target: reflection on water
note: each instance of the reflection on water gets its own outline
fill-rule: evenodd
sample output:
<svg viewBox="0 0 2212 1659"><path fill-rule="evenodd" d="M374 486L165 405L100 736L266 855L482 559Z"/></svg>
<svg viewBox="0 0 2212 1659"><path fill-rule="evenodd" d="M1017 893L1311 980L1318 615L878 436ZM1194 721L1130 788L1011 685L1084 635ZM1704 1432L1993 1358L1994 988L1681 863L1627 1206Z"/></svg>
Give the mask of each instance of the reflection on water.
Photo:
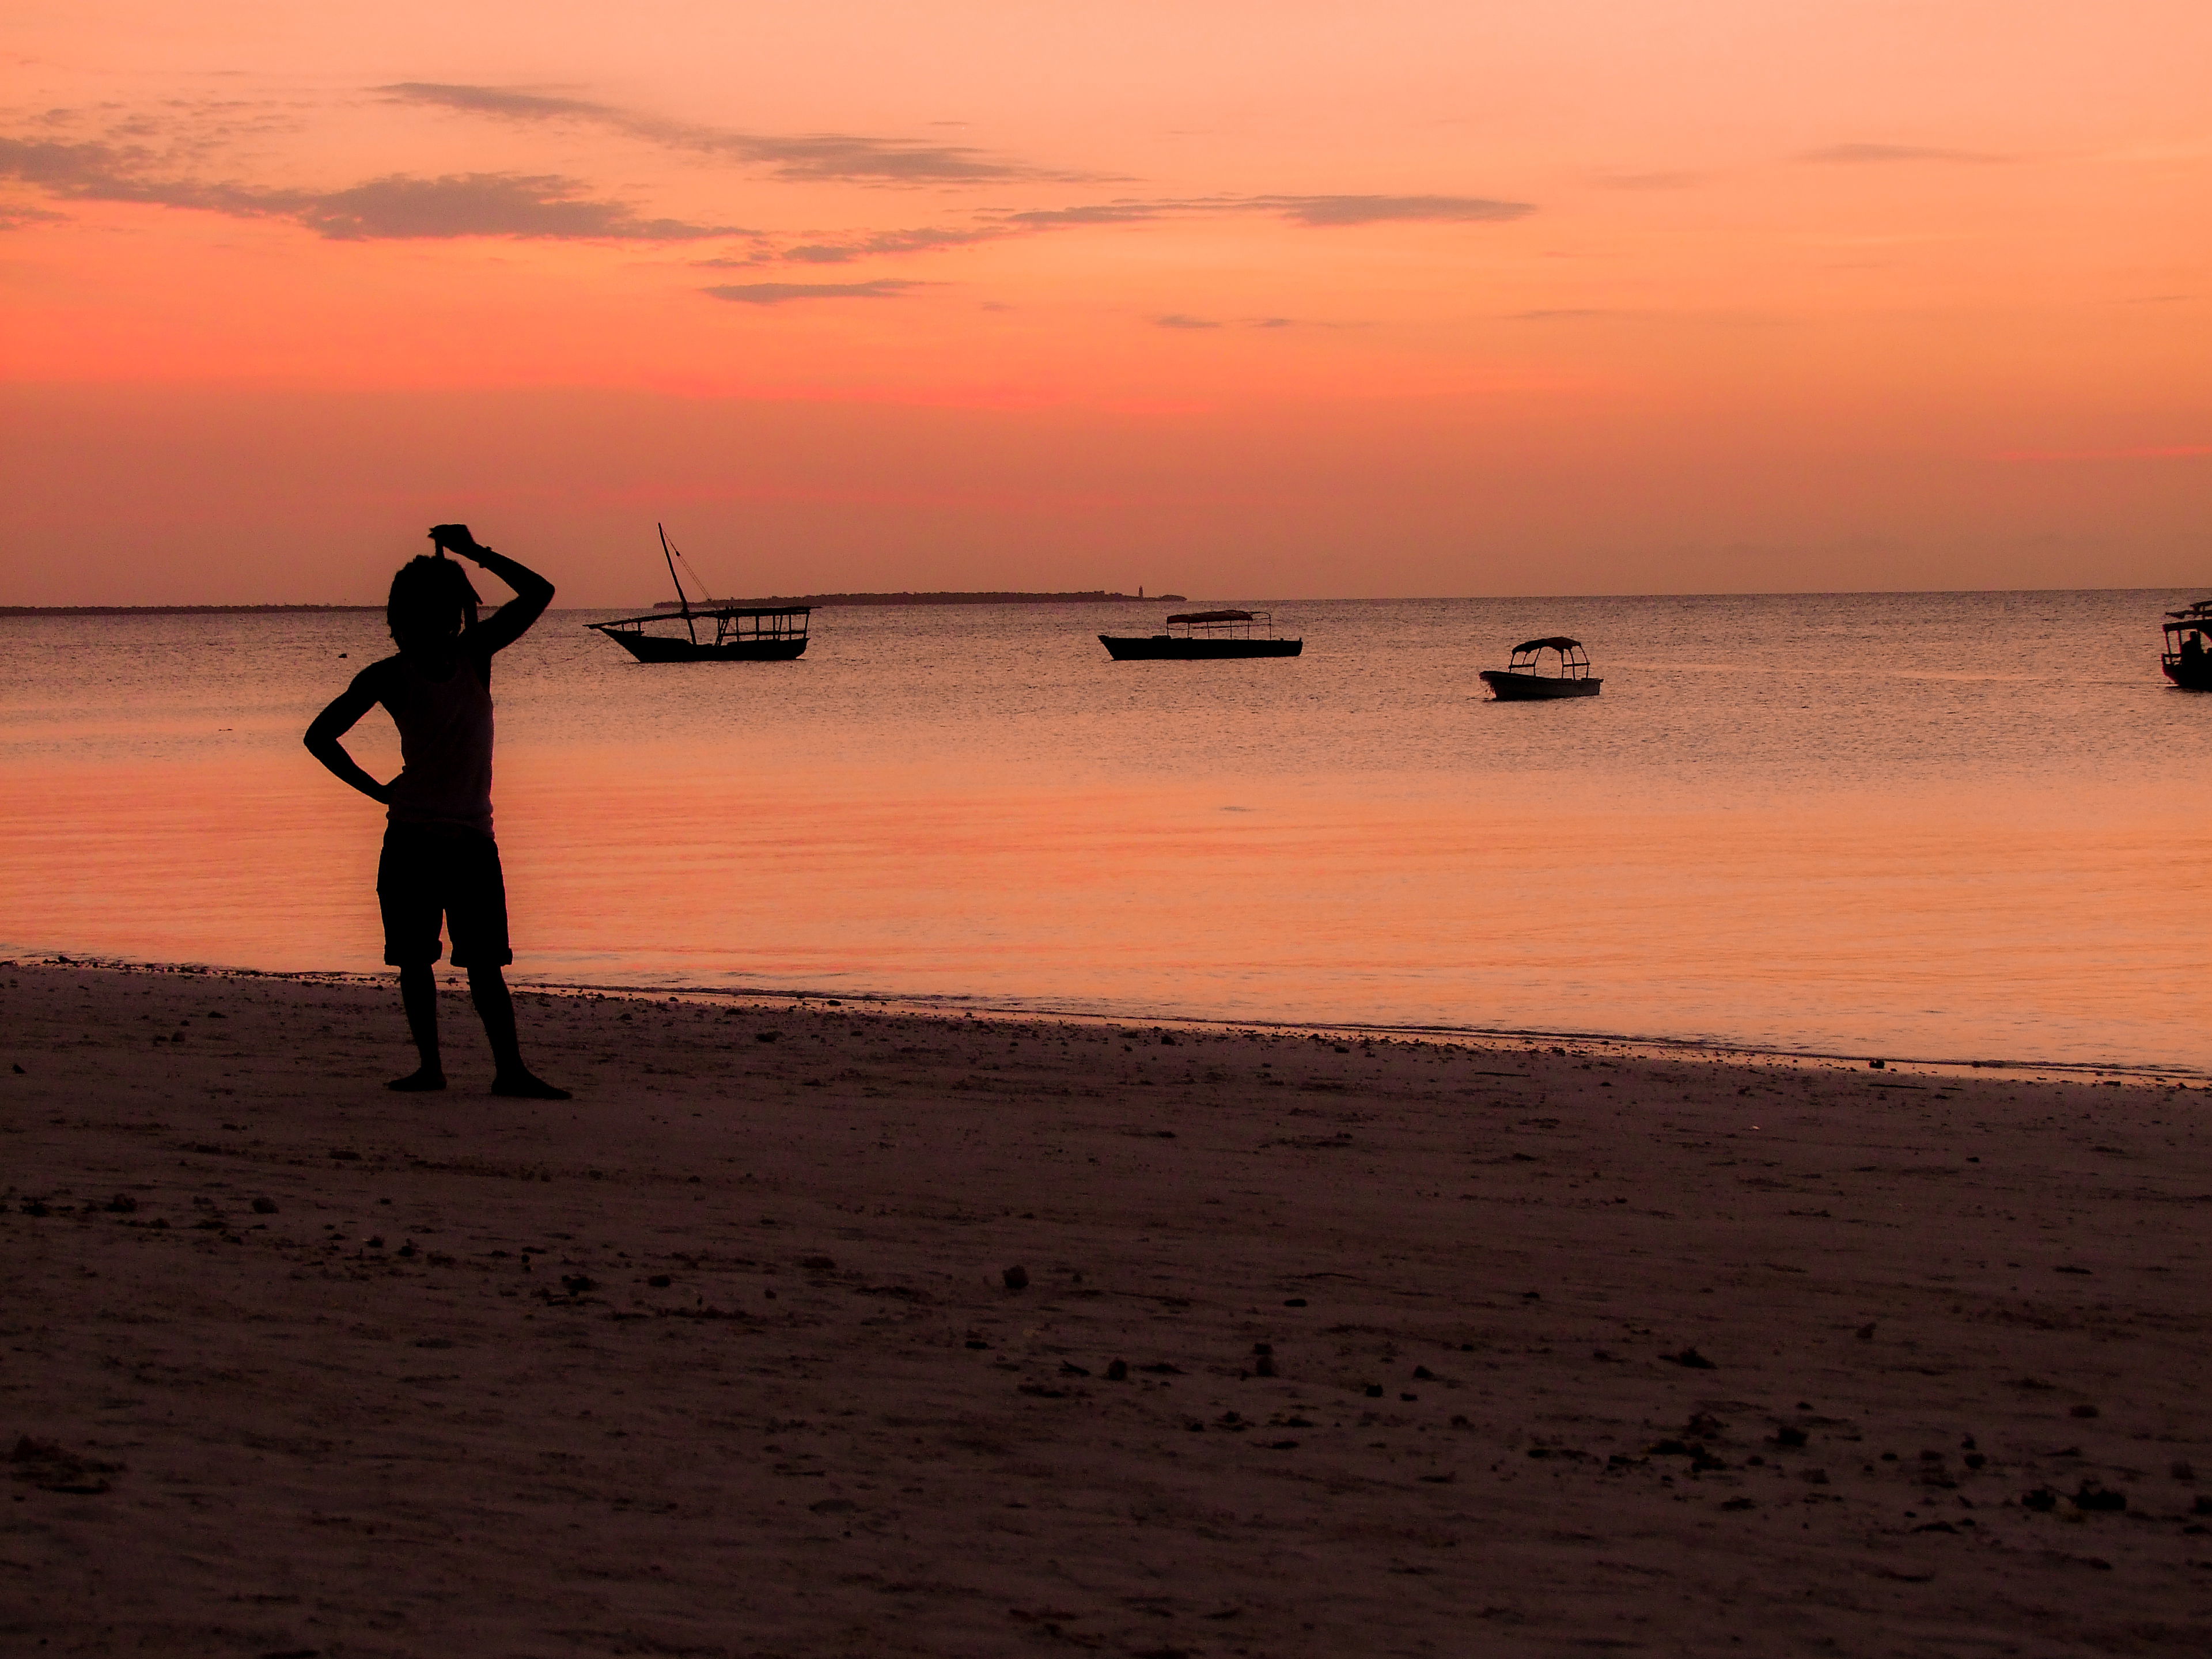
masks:
<svg viewBox="0 0 2212 1659"><path fill-rule="evenodd" d="M940 995L1091 1010L1618 1032L1873 1053L2203 1065L2212 1062L2187 902L2203 867L2212 699L2165 691L2156 675L2158 593L1274 605L1305 657L1249 664L1110 664L1091 635L1152 623L1152 611L1058 607L826 611L800 664L641 667L560 613L500 661L500 821L522 978ZM13 783L0 810L7 946L298 969L375 967L375 808L329 780L296 745L307 718L381 646L374 617L0 621L0 744ZM1473 674L1530 633L1582 636L1608 681L1602 698L1534 707L1483 702ZM356 752L388 773L394 747L374 715Z"/></svg>

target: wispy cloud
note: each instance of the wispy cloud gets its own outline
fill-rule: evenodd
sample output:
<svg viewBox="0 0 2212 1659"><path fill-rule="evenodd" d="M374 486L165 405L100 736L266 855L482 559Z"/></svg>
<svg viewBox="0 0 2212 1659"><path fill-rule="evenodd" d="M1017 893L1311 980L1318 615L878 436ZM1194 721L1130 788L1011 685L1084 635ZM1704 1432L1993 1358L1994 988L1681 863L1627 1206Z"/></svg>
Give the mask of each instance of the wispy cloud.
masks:
<svg viewBox="0 0 2212 1659"><path fill-rule="evenodd" d="M1409 222L1492 222L1519 219L1536 210L1532 204L1473 197L1432 195L1264 195L1120 199L1114 202L1004 214L1003 223L1036 229L1139 222L1170 217L1216 214L1265 214L1308 227L1346 227Z"/></svg>
<svg viewBox="0 0 2212 1659"><path fill-rule="evenodd" d="M425 178L393 174L330 191L277 188L176 174L161 167L143 148L98 143L32 142L0 138L0 176L36 186L55 199L131 203L215 212L234 217L289 220L327 239L346 240L487 237L668 241L742 234L738 228L642 216L627 203L591 198L579 181L551 174L464 173Z"/></svg>
<svg viewBox="0 0 2212 1659"><path fill-rule="evenodd" d="M1844 143L1802 152L1796 158L1800 161L1820 164L1881 164L1934 162L1989 165L2008 163L2015 158L1998 155L1946 148L1874 143Z"/></svg>
<svg viewBox="0 0 2212 1659"><path fill-rule="evenodd" d="M16 230L35 224L59 222L65 221L67 216L22 204L0 204L0 232Z"/></svg>
<svg viewBox="0 0 2212 1659"><path fill-rule="evenodd" d="M568 118L604 119L618 112L602 103L574 98L553 96L518 88L457 83L400 82L371 88L398 101L435 105L465 112L518 119L550 119Z"/></svg>
<svg viewBox="0 0 2212 1659"><path fill-rule="evenodd" d="M1243 210L1277 213L1292 222L1312 227L1363 226L1389 222L1493 222L1518 219L1535 211L1532 204L1470 197L1433 195L1325 195L1318 196L1265 196L1245 198L1239 205Z"/></svg>
<svg viewBox="0 0 2212 1659"><path fill-rule="evenodd" d="M395 101L518 122L591 124L668 149L759 167L784 180L904 184L983 184L1025 181L1103 182L1100 175L1040 168L969 146L833 132L768 134L688 122L554 92L467 83L403 82L374 88ZM786 255L801 263L841 263L870 254L898 254L986 241L1016 232L1137 222L1192 212L1265 213L1310 227L1360 226L1389 222L1475 222L1514 220L1535 210L1531 204L1456 195L1284 195L1120 201L997 214L978 227L879 233L851 240L818 239L800 244Z"/></svg>
<svg viewBox="0 0 2212 1659"><path fill-rule="evenodd" d="M753 245L709 263L831 266L953 249L1041 234L1209 217L1268 217L1306 229L1342 230L1395 223L1472 224L1511 221L1534 212L1534 204L1487 197L1436 194L1237 194L1119 198L1048 207L981 209L950 222L777 238L737 225L655 216L586 181L555 172L458 171L428 176L395 172L331 188L276 183L241 159L304 118L302 108L267 100L173 100L157 108L58 109L22 118L18 137L0 137L0 180L13 179L57 203L103 201L160 205L242 218L289 221L325 239L343 240L505 238L659 243L744 236ZM769 135L675 121L556 89L408 81L376 89L389 103L535 125L579 122L677 150L727 158L785 180L993 184L1086 177L1039 170L966 146L836 133ZM0 227L34 223L43 209L0 204Z"/></svg>
<svg viewBox="0 0 2212 1659"><path fill-rule="evenodd" d="M908 280L878 279L849 283L764 283L710 286L702 291L714 298L728 301L760 306L775 306L799 301L849 299L887 299L902 297L909 290L925 284Z"/></svg>
<svg viewBox="0 0 2212 1659"><path fill-rule="evenodd" d="M1002 222L1009 226L1036 229L1131 223L1158 220L1180 207L1194 206L1191 203L1127 201L1048 210L1032 210L1002 215Z"/></svg>
<svg viewBox="0 0 2212 1659"><path fill-rule="evenodd" d="M315 197L294 216L321 235L340 240L493 236L514 238L668 241L694 240L738 234L737 227L702 225L669 218L645 218L623 203L584 198L578 182L556 176L471 173L428 179L394 175Z"/></svg>
<svg viewBox="0 0 2212 1659"><path fill-rule="evenodd" d="M1012 233L1002 225L988 224L973 228L928 228L862 234L849 241L804 243L783 248L781 258L796 263L842 264L875 255L894 255L931 251L999 240Z"/></svg>
<svg viewBox="0 0 2212 1659"><path fill-rule="evenodd" d="M882 184L986 184L1018 180L1095 179L1097 175L1042 169L992 155L975 147L834 132L763 134L683 121L587 100L518 88L460 83L405 82L373 88L396 101L519 122L590 124L670 149L764 169L781 179Z"/></svg>
<svg viewBox="0 0 2212 1659"><path fill-rule="evenodd" d="M1177 313L1156 316L1148 319L1156 326L1174 330L1212 331L1232 326L1268 331L1287 329L1299 325L1296 319L1279 316L1248 318L1225 321Z"/></svg>
<svg viewBox="0 0 2212 1659"><path fill-rule="evenodd" d="M794 263L836 264L871 256L894 256L988 242L1010 237L1081 228L1151 223L1170 219L1241 215L1273 216L1306 228L1359 227L1395 222L1498 222L1522 217L1536 210L1529 204L1457 196L1307 196L1274 195L1131 198L1059 208L989 212L968 227L939 227L865 234L836 240L813 240L784 248L780 257Z"/></svg>

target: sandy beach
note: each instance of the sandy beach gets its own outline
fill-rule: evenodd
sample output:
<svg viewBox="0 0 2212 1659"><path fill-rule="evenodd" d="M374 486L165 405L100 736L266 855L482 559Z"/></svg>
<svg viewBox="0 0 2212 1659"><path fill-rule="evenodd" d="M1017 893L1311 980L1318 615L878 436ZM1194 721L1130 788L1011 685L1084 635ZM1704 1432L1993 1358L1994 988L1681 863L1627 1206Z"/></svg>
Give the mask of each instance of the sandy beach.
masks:
<svg viewBox="0 0 2212 1659"><path fill-rule="evenodd" d="M2212 1646L2212 1463L2201 1395L2212 1339L2203 1277L2212 1171L2201 1091L2166 1084L1658 1055L1597 1044L1433 1042L688 998L521 994L526 1051L575 1101L544 1106L489 1098L480 1033L459 1000L447 1021L451 1093L396 1097L381 1082L412 1064L392 991L361 982L20 963L2 968L0 1430L0 1635L9 1651L200 1655L1268 1654L2201 1652Z"/></svg>

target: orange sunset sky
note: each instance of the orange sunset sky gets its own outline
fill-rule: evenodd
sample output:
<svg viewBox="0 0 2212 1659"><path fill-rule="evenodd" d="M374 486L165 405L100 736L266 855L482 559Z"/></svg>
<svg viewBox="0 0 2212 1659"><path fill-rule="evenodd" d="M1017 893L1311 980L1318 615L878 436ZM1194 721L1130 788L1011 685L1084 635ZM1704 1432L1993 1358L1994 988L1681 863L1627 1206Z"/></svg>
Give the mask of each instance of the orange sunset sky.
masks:
<svg viewBox="0 0 2212 1659"><path fill-rule="evenodd" d="M1457 0L1454 3L741 3L15 0L0 59L0 264L5 312L4 604L373 601L430 521L457 519L555 576L568 605L658 598L657 519L718 587L748 594L863 588L1164 588L1205 598L2157 585L2212 582L2212 8L2197 0Z"/></svg>

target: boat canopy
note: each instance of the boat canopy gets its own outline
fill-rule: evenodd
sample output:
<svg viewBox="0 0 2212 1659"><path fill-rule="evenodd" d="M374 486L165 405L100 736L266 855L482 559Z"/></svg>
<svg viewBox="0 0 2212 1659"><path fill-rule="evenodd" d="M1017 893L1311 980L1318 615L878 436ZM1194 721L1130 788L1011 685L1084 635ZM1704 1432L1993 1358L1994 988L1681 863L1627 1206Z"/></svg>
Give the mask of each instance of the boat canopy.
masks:
<svg viewBox="0 0 2212 1659"><path fill-rule="evenodd" d="M1250 622L1255 619L1254 612L1240 610L1217 610L1212 611L1172 614L1165 619L1168 623L1186 624L1237 622Z"/></svg>
<svg viewBox="0 0 2212 1659"><path fill-rule="evenodd" d="M603 630L646 623L670 620L683 620L783 618L808 616L813 607L805 605L776 607L709 606L691 605L685 609L660 610L647 615L586 624L590 628Z"/></svg>
<svg viewBox="0 0 2212 1659"><path fill-rule="evenodd" d="M1540 678L1578 680L1590 678L1589 660L1580 641L1564 635L1542 637L1521 643L1513 649L1505 674L1522 679ZM1556 653L1557 673L1546 676L1541 670L1542 652ZM1491 680L1494 688L1500 682Z"/></svg>

